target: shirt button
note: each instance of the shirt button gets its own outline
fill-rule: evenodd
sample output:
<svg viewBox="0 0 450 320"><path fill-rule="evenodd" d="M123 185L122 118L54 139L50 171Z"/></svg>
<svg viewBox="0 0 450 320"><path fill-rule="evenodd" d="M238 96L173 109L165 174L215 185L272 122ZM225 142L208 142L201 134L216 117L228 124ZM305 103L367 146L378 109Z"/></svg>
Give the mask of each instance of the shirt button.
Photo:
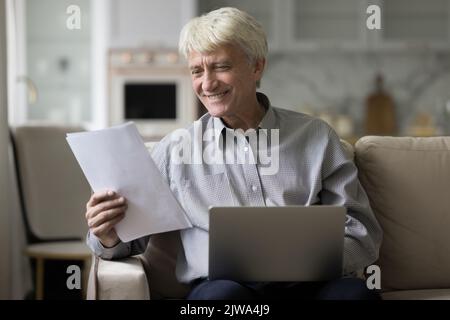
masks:
<svg viewBox="0 0 450 320"><path fill-rule="evenodd" d="M253 185L252 184L252 188L251 186L253 192L256 192L258 188L257 186Z"/></svg>
<svg viewBox="0 0 450 320"><path fill-rule="evenodd" d="M247 152L248 152L249 148L246 146L245 148L244 146L244 151Z"/></svg>

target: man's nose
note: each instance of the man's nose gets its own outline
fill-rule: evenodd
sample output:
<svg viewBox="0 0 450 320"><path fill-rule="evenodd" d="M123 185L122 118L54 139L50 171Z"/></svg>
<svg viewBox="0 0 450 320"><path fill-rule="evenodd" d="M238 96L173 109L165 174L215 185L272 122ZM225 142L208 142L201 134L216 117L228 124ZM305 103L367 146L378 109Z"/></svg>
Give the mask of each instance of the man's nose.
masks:
<svg viewBox="0 0 450 320"><path fill-rule="evenodd" d="M217 88L218 84L217 78L216 78L214 73L212 72L205 72L204 74L204 78L202 82L202 90L206 92L212 92Z"/></svg>

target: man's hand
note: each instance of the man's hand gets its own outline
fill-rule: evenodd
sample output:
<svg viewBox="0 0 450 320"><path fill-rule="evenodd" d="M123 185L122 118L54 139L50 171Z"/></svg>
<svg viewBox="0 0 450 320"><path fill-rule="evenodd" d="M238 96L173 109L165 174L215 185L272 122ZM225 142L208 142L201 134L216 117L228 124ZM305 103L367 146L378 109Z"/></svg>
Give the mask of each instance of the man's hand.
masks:
<svg viewBox="0 0 450 320"><path fill-rule="evenodd" d="M97 192L92 195L86 205L86 211L85 215L90 231L99 239L103 246L108 247L113 247L120 241L114 228L119 221L123 219L127 208L126 199L113 191L104 191L100 192Z"/></svg>

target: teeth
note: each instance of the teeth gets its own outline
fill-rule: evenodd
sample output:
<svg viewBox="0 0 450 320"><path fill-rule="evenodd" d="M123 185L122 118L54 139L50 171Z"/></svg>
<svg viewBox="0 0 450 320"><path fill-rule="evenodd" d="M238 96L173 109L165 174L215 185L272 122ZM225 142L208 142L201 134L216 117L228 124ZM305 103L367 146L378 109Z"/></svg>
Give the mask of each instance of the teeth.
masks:
<svg viewBox="0 0 450 320"><path fill-rule="evenodd" d="M206 96L209 98L219 98L225 95L227 92L224 92L219 94L213 95Z"/></svg>

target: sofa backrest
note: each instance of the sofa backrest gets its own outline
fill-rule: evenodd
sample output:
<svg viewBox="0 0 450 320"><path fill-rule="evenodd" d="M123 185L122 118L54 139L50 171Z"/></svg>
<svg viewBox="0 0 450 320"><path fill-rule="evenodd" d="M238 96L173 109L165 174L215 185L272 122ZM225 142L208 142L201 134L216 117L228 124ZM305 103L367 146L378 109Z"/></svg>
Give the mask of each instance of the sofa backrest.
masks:
<svg viewBox="0 0 450 320"><path fill-rule="evenodd" d="M84 128L58 125L21 125L11 129L18 179L25 218L24 220L30 242L34 242L38 239L73 238L83 238L87 232L87 225L82 213L85 209L84 203L90 196L91 190L66 140L66 133L82 131Z"/></svg>
<svg viewBox="0 0 450 320"><path fill-rule="evenodd" d="M374 137L369 136L360 139L355 145L356 157L360 180L367 193L373 210L384 232L383 240L378 263L381 270L381 282L383 291L396 290L437 288L450 288L450 137L415 138L407 137Z"/></svg>
<svg viewBox="0 0 450 320"><path fill-rule="evenodd" d="M178 230L170 232L152 235L145 253L140 256L149 279L149 283L151 299L157 299L166 298L173 299L182 298L186 296L190 288L188 285L182 284L177 280L175 273L177 257L179 250L181 250L181 241Z"/></svg>

